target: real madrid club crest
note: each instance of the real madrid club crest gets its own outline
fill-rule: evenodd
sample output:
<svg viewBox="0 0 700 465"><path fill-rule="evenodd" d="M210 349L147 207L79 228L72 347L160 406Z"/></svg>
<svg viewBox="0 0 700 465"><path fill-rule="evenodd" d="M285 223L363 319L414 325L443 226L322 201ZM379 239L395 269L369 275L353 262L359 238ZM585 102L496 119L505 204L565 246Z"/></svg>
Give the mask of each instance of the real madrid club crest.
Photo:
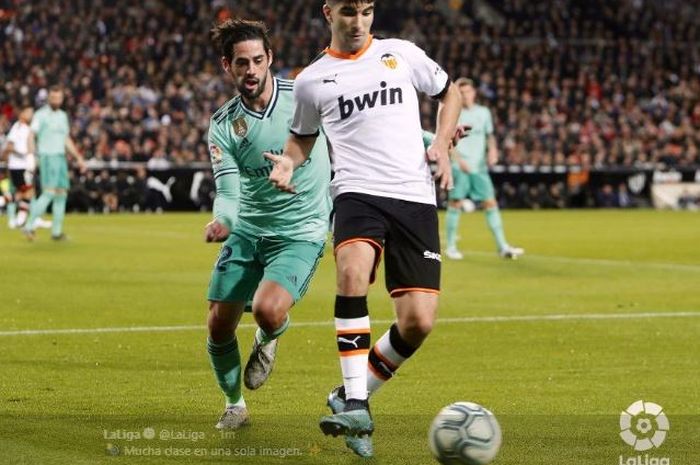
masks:
<svg viewBox="0 0 700 465"><path fill-rule="evenodd" d="M390 53L386 53L381 56L381 60L384 65L390 69L395 69L398 67L398 63L396 57Z"/></svg>
<svg viewBox="0 0 700 465"><path fill-rule="evenodd" d="M233 121L232 126L235 134L240 137L245 137L246 133L247 135L248 128L247 124L244 118L240 117Z"/></svg>
<svg viewBox="0 0 700 465"><path fill-rule="evenodd" d="M216 165L217 164L221 163L222 159L222 150L216 145L211 144L209 148L210 150L210 155L212 163Z"/></svg>

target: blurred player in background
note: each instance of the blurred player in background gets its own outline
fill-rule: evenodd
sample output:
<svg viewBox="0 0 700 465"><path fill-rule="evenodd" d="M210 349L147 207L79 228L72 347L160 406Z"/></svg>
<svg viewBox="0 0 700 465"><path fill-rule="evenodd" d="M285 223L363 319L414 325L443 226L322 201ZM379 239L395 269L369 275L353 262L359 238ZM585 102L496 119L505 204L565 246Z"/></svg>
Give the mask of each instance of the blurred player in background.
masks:
<svg viewBox="0 0 700 465"><path fill-rule="evenodd" d="M9 176L5 171L0 171L0 209L5 208L6 210L13 200L13 196L11 192ZM10 226L14 225L14 217L10 216L8 212Z"/></svg>
<svg viewBox="0 0 700 465"><path fill-rule="evenodd" d="M39 170L42 193L35 203L23 230L25 234L30 240L34 240L36 224L35 220L46 212L49 206L52 205L53 220L51 235L53 240L64 240L63 227L65 216L67 193L69 187L68 168L66 156L66 151L75 159L81 172L85 171L85 164L82 156L78 151L70 135L70 128L67 113L61 109L64 99L62 87L54 86L49 89L48 98L48 103L37 111L31 123L31 129L36 138L36 147L39 158Z"/></svg>
<svg viewBox="0 0 700 465"><path fill-rule="evenodd" d="M224 70L233 80L240 95L230 100L215 113L210 120L209 147L217 191L214 206L214 220L206 226L206 241L225 241L213 271L208 292L209 308L207 349L216 378L225 396L226 408L216 427L220 429L235 429L249 422L249 415L241 390L241 361L236 330L247 303L252 300L252 311L258 325L251 353L242 378L249 389L257 389L268 377L273 367L278 339L289 326L289 309L304 295L323 252L328 231L330 164L325 139L320 138L314 146L310 157L294 177L298 193L293 196L278 191L267 181L272 165L263 156L263 152L282 153L293 112L293 82L273 77L270 71L273 56L266 28L262 23L242 20L227 20L212 29L212 38Z"/></svg>
<svg viewBox="0 0 700 465"><path fill-rule="evenodd" d="M335 208L334 232L337 278L335 309L336 338L344 384L329 394L328 404L333 414L322 418L320 424L323 434L345 435L347 446L360 456L368 457L373 454L370 436L375 428L369 410L368 396L381 387L420 346L431 331L437 311L440 282L440 251L434 179L431 174L427 159L436 161L440 187L449 189L452 183L448 147L455 132L460 105L459 92L442 68L411 42L395 39L376 39L369 33L374 17L374 1L327 0L322 11L331 28L331 45L297 77L294 90L296 106L291 135L286 144L283 156L267 155L276 164L269 180L279 188L292 192L298 189L291 176L304 165L322 125L330 144L335 176L331 186ZM383 251L385 255L386 286L393 300L397 320L370 350L370 321L367 304L367 294ZM417 90L440 101L435 140L426 152L422 144Z"/></svg>
<svg viewBox="0 0 700 465"><path fill-rule="evenodd" d="M509 259L516 259L525 252L523 248L510 246L505 237L501 215L495 196L495 190L487 168L498 161L498 154L491 113L487 107L476 104L476 90L471 79L461 77L456 82L462 97L462 109L459 119L460 127L469 127L469 134L459 140L453 153L453 168L454 188L448 193L448 205L446 217L446 231L447 245L445 253L448 258L458 260L464 257L457 247L457 240L460 216L462 212L462 203L466 197L480 203L485 212L487 224L496 242L499 256Z"/></svg>
<svg viewBox="0 0 700 465"><path fill-rule="evenodd" d="M24 224L27 219L33 194L34 154L34 142L30 127L34 110L30 107L26 107L20 112L18 120L13 124L7 136L5 145L0 159L7 163L10 182L11 201L8 205L9 227L13 229Z"/></svg>

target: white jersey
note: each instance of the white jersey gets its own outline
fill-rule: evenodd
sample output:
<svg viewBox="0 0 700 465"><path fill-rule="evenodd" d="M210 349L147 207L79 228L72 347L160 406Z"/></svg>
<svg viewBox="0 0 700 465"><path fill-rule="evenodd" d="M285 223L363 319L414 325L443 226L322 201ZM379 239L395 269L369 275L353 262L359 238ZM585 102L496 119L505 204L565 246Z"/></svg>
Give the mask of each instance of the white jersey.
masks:
<svg viewBox="0 0 700 465"><path fill-rule="evenodd" d="M408 41L396 39L378 39L370 37L367 45L353 55L342 54L329 49L302 71L295 80L294 93L296 106L291 132L299 136L309 136L317 134L321 125L328 138L335 176L331 184L331 193L334 198L342 193L353 192L435 205L435 186L426 157L422 137L417 90L434 97L441 96L446 90L449 82L447 74L417 46Z"/></svg>
<svg viewBox="0 0 700 465"><path fill-rule="evenodd" d="M30 162L27 156L29 149L29 137L31 130L29 125L25 124L20 121L16 121L11 128L8 134L6 143L12 142L14 149L10 153L8 161L8 169L13 170L23 170L30 169Z"/></svg>

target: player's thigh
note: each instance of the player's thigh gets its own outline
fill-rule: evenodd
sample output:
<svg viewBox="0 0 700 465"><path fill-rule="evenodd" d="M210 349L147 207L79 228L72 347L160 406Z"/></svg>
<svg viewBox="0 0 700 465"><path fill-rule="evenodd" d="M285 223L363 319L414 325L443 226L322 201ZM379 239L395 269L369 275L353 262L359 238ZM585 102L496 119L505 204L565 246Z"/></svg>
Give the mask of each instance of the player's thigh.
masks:
<svg viewBox="0 0 700 465"><path fill-rule="evenodd" d="M308 289L313 276L323 255L325 246L325 242L296 241L276 239L270 240L262 239L261 244L261 260L264 264L262 281L272 281L278 284L291 298L290 306L302 298Z"/></svg>
<svg viewBox="0 0 700 465"><path fill-rule="evenodd" d="M488 172L469 173L470 186L469 197L473 200L481 202L495 198L495 191L493 183Z"/></svg>
<svg viewBox="0 0 700 465"><path fill-rule="evenodd" d="M368 294L370 284L374 282L381 252L373 243L360 240L348 243L338 249L335 254L336 268L336 294L343 296L363 296Z"/></svg>
<svg viewBox="0 0 700 465"><path fill-rule="evenodd" d="M22 192L26 183L24 177L25 170L11 169L13 170L9 170L10 184L11 188L11 192L15 193Z"/></svg>
<svg viewBox="0 0 700 465"><path fill-rule="evenodd" d="M263 275L263 268L257 259L254 240L238 233L232 233L224 243L221 248L216 262L213 268L208 289L208 300L220 302L247 302L251 300Z"/></svg>
<svg viewBox="0 0 700 465"><path fill-rule="evenodd" d="M58 174L57 189L68 190L70 187L70 182L68 170L68 164L66 158L60 157L61 158L60 162L57 167Z"/></svg>
<svg viewBox="0 0 700 465"><path fill-rule="evenodd" d="M334 217L333 228L334 252L336 259L336 266L339 271L350 265L361 268L363 273L367 272L368 283L373 283L376 276L376 269L380 261L387 232L389 228L389 220L377 204L381 199L370 195L355 193L349 193L338 196L334 202ZM374 250L374 254L368 267L364 265L366 254L362 252L367 248L357 243L362 243L368 245Z"/></svg>
<svg viewBox="0 0 700 465"><path fill-rule="evenodd" d="M394 215L389 235L385 248L386 287L393 298L406 292L417 292L439 294L441 263L437 210L433 205L410 202L403 202L404 206Z"/></svg>
<svg viewBox="0 0 700 465"><path fill-rule="evenodd" d="M461 200L465 199L469 191L469 179L468 174L463 171L455 164L453 164L452 172L453 176L453 188L448 193L448 200L454 201Z"/></svg>

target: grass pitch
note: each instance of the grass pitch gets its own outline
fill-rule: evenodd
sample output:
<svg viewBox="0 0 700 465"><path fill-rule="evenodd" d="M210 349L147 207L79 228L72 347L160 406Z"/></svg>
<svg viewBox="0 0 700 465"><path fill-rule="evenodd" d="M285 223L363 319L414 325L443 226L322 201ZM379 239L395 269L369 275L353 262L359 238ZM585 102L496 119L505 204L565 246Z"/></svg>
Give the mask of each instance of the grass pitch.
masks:
<svg viewBox="0 0 700 465"><path fill-rule="evenodd" d="M505 212L504 219L509 239L527 250L525 258L511 263L497 258L482 213L463 216L461 232L465 261L445 261L439 323L425 345L371 401L376 424L375 458L364 462L380 464L433 464L427 445L427 430L437 410L456 400L478 401L498 415L505 441L495 464L618 464L640 455L643 462L668 456L673 464L699 464L697 433L700 422L700 214L644 211L566 211L562 212ZM206 285L219 247L201 241L206 215L175 214L159 216L68 216L68 243L52 243L42 231L36 243L27 243L18 232L0 228L0 464L187 464L216 463L255 464L351 464L363 462L346 450L342 440L323 436L317 426L329 390L341 381L332 323L334 268L329 248L305 299L292 311L293 327L282 337L277 365L268 383L256 392L244 392L254 423L242 431L221 435L213 429L223 402L210 370L205 349ZM636 452L619 438L619 413L640 398L662 405L671 425L664 445L648 452ZM393 312L381 278L369 294L374 340L389 326ZM243 357L247 357L253 333L252 318L245 316L239 335Z"/></svg>

